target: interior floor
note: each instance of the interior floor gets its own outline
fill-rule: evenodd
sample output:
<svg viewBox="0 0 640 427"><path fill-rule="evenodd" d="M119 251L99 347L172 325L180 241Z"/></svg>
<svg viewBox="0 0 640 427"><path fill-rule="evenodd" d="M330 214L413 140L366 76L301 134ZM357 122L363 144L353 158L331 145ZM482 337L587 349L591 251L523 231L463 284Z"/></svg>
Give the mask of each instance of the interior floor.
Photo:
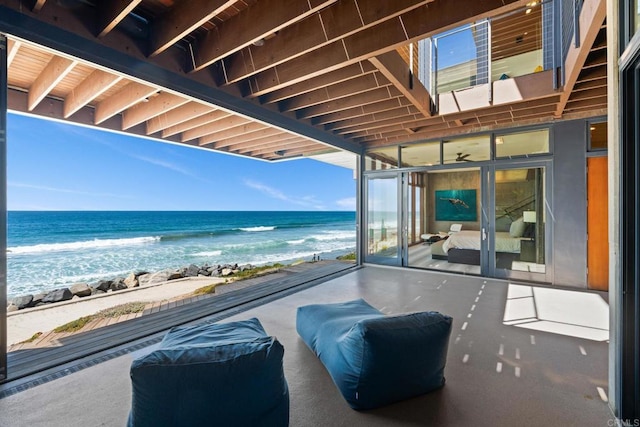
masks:
<svg viewBox="0 0 640 427"><path fill-rule="evenodd" d="M433 269L452 272L479 275L482 273L479 265L473 265L457 263L452 263L447 260L437 259L432 258L431 245L426 243L422 243L414 245L408 247L408 266L412 267Z"/></svg>
<svg viewBox="0 0 640 427"><path fill-rule="evenodd" d="M290 426L401 426L406 425L473 426L597 426L610 425L613 419L607 404L608 364L608 307L605 294L517 284L484 278L386 267L367 266L346 275L229 317L226 321L257 317L270 335L276 336L285 348L284 366L290 392ZM361 297L388 315L432 309L450 315L454 319L445 374L447 382L443 388L432 393L374 410L358 412L349 408L323 366L295 332L296 307L307 304L341 302ZM23 426L121 426L126 424L131 398L129 370L132 359L152 350L156 346L148 346L81 370L66 369L72 373L61 373L59 378L0 399L0 425Z"/></svg>

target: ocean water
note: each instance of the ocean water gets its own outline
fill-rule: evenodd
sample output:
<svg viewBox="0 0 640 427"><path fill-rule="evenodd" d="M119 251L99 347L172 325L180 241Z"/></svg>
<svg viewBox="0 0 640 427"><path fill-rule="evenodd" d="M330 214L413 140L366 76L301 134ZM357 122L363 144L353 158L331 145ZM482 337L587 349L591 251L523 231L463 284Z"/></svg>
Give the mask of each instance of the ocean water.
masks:
<svg viewBox="0 0 640 427"><path fill-rule="evenodd" d="M11 211L8 215L8 228L7 277L9 297L48 290L81 282L91 282L123 276L138 270L156 271L169 268L177 268L191 264L220 264L231 263L261 265L278 262L287 263L299 260L311 260L315 254L324 259L333 259L356 249L355 212L98 212L33 212Z"/></svg>

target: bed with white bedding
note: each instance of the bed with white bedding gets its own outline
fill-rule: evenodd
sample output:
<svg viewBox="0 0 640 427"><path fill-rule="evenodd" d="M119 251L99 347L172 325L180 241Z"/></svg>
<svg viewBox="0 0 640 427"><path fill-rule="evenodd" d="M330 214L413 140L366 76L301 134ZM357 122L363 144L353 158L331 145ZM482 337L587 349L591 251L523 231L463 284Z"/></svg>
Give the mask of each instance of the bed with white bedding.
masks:
<svg viewBox="0 0 640 427"><path fill-rule="evenodd" d="M449 263L455 263L475 265L480 265L480 253L481 235L479 230L463 230L451 234L446 240L442 241L442 252L446 255L438 258L447 259ZM523 237L513 237L510 232L495 232L496 267L501 268L510 268L512 261L519 259L520 249L520 243Z"/></svg>
<svg viewBox="0 0 640 427"><path fill-rule="evenodd" d="M451 234L448 239L445 240L442 247L446 253L453 248L463 249L480 250L481 238L480 231L474 230L463 230ZM520 253L520 242L523 237L512 237L510 232L495 232L495 252L516 253Z"/></svg>

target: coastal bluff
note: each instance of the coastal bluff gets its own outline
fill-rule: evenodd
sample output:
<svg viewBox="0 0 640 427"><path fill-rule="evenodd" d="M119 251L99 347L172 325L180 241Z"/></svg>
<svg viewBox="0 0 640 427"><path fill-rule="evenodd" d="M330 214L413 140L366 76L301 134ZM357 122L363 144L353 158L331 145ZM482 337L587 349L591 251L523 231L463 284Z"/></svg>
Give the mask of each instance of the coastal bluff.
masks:
<svg viewBox="0 0 640 427"><path fill-rule="evenodd" d="M240 265L236 264L211 265L205 264L200 266L192 264L175 270L170 269L154 272L143 271L131 272L127 277L118 277L111 280L101 280L91 283L77 283L67 287L53 289L44 293L22 295L8 300L7 313L13 312L27 308L38 307L45 305L82 298L94 295L104 294L132 288L142 287L184 278L199 277L211 277L224 278L254 268L251 264Z"/></svg>

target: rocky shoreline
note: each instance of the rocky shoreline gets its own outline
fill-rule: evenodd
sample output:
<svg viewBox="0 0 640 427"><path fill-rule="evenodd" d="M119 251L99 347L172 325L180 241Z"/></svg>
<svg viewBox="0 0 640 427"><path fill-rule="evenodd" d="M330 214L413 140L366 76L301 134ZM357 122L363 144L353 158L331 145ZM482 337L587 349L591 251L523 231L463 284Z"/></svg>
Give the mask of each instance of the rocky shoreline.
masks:
<svg viewBox="0 0 640 427"><path fill-rule="evenodd" d="M256 267L250 264L239 265L235 264L228 264L211 266L207 264L200 266L192 264L175 270L171 269L154 272L140 271L131 273L126 277L120 277L110 280L102 280L92 283L77 283L67 287L54 289L50 291L37 294L28 294L9 299L6 312L14 312L22 309L41 306L54 303L78 299L89 296L156 284L173 280L194 277L227 277Z"/></svg>

